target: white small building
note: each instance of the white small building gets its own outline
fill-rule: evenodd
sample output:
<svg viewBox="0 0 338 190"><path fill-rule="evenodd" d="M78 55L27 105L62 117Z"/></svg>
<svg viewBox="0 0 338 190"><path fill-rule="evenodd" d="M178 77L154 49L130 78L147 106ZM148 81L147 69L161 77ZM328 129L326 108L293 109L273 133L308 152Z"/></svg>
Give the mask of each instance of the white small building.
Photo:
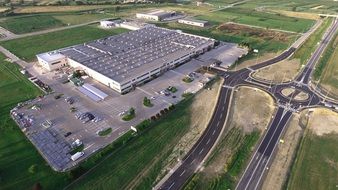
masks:
<svg viewBox="0 0 338 190"><path fill-rule="evenodd" d="M106 28L119 27L120 23L124 22L121 20L103 20L101 21L100 22L100 26L104 28Z"/></svg>
<svg viewBox="0 0 338 190"><path fill-rule="evenodd" d="M176 15L176 12L174 11L155 10L145 13L138 13L136 14L136 18L149 20L158 21L165 20L163 19L169 18Z"/></svg>
<svg viewBox="0 0 338 190"><path fill-rule="evenodd" d="M179 19L178 22L178 23L190 25L195 26L201 27L205 27L209 24L208 21L198 20L187 18L183 19Z"/></svg>
<svg viewBox="0 0 338 190"><path fill-rule="evenodd" d="M108 28L115 27L115 22L114 21L104 20L102 21L100 21L100 26L104 28Z"/></svg>
<svg viewBox="0 0 338 190"><path fill-rule="evenodd" d="M36 55L39 63L40 63L42 67L49 71L55 70L62 67L67 65L67 57L60 53L54 52L47 52L49 53L44 53Z"/></svg>

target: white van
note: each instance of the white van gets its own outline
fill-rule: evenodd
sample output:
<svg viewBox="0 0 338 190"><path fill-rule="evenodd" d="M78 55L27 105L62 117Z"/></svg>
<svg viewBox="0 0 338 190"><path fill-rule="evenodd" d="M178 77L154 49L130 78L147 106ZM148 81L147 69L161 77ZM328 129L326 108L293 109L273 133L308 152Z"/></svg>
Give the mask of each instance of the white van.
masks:
<svg viewBox="0 0 338 190"><path fill-rule="evenodd" d="M74 161L75 161L84 155L84 152L79 152L75 153L75 154L71 156L71 160Z"/></svg>

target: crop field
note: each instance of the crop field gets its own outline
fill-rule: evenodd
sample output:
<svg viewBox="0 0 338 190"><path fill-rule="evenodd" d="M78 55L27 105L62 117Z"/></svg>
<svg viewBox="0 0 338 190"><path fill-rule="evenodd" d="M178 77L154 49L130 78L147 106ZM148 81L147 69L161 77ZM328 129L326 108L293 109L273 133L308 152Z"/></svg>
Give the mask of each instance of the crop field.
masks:
<svg viewBox="0 0 338 190"><path fill-rule="evenodd" d="M33 146L26 138L10 117L9 114L10 109L14 107L19 102L24 101L36 97L42 93L20 73L18 65L4 61L4 56L0 54L0 126L0 189L6 190L7 189L31 189L35 183L40 182L43 187L51 187L61 185L66 182L66 176L53 172ZM35 165L36 165L34 171L28 169Z"/></svg>
<svg viewBox="0 0 338 190"><path fill-rule="evenodd" d="M288 185L288 189L293 190L302 189L315 190L313 189L320 190L337 189L338 170L337 166L338 160L338 152L336 148L338 142L338 138L337 134L329 134L321 136L318 136L310 131L308 131L303 138L299 149L295 163L292 168L291 177Z"/></svg>
<svg viewBox="0 0 338 190"><path fill-rule="evenodd" d="M314 24L313 20L297 18L289 17L283 15L263 12L252 9L236 8L231 8L219 11L218 11L197 16L198 19L207 20L214 24L218 24L228 22L232 22L262 27L264 28L284 30L294 32L305 32Z"/></svg>
<svg viewBox="0 0 338 190"><path fill-rule="evenodd" d="M238 43L248 43L251 48L258 49L260 53L271 52L277 52L286 49L292 42L296 40L298 36L294 34L289 34L285 35L285 33L279 32L276 33L262 29L253 28L244 26L234 25L225 24L218 27L208 28L202 28L190 26L185 25L177 23L164 23L162 24L156 24L159 26L174 29L178 29L188 33L209 37L219 40L227 42ZM277 35L273 37L271 35L273 33Z"/></svg>
<svg viewBox="0 0 338 190"><path fill-rule="evenodd" d="M90 41L108 36L113 35L119 34L127 31L126 29L116 28L118 29L107 30L101 29L95 26L88 25L90 26L83 26L45 34L27 37L6 41L0 43L2 45L7 49L22 59L27 61L31 61L35 60L35 54L41 53L65 47Z"/></svg>

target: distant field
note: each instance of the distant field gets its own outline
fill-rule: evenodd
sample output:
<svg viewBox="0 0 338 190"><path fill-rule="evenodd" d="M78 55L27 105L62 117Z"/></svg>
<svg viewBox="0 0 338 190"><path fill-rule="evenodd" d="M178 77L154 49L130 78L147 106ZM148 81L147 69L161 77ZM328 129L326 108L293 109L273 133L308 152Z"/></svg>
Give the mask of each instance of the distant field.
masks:
<svg viewBox="0 0 338 190"><path fill-rule="evenodd" d="M19 57L27 61L33 61L36 54L53 50L73 45L82 43L112 35L119 34L127 31L126 29L116 28L118 29L107 30L101 29L94 26L81 26L83 27L78 27L50 33L34 36L26 37L18 39L2 42L0 44L13 53Z"/></svg>
<svg viewBox="0 0 338 190"><path fill-rule="evenodd" d="M257 11L253 9L235 8L230 8L223 10L210 13L202 14L196 17L199 19L207 20L214 24L218 24L228 22L232 22L251 25L266 28L278 29L283 30L295 32L305 32L314 24L313 20L297 18L288 17L283 15L268 13Z"/></svg>
<svg viewBox="0 0 338 190"><path fill-rule="evenodd" d="M249 1L244 4L240 5L241 7L252 8L266 8L270 9L270 8L278 10L285 10L301 12L307 12L326 13L334 13L338 10L338 6L336 1L330 0L320 0L322 1L314 0L301 0L297 1L291 0L256 0L254 1Z"/></svg>
<svg viewBox="0 0 338 190"><path fill-rule="evenodd" d="M78 24L94 21L100 20L106 18L112 18L112 15L96 13L73 13L71 14L56 14L36 15L24 16L6 17L0 21L0 26L5 28L14 33L19 34L28 33L38 31L55 28L63 26Z"/></svg>
<svg viewBox="0 0 338 190"><path fill-rule="evenodd" d="M38 15L36 16L31 16L15 18L9 18L5 20L0 22L0 26L4 27L5 28L14 33L19 34L37 31L49 28L53 28L58 27L66 25L65 24L51 16L45 15Z"/></svg>
<svg viewBox="0 0 338 190"><path fill-rule="evenodd" d="M332 190L337 189L338 181L338 153L337 149L338 139L338 134L330 134L322 136L318 136L310 131L308 131L303 138L297 156L294 166L292 168L291 178L288 185L288 189L293 190L305 189L310 190Z"/></svg>
<svg viewBox="0 0 338 190"><path fill-rule="evenodd" d="M4 190L17 189L32 189L34 183L40 182L43 187L49 186L50 187L58 187L66 183L66 176L53 172L40 155L19 129L9 115L9 110L15 106L19 102L34 98L42 93L19 72L19 67L15 64L4 61L4 56L0 54L0 134L0 189ZM34 164L38 165L36 169L35 173L29 173L29 168Z"/></svg>
<svg viewBox="0 0 338 190"><path fill-rule="evenodd" d="M34 6L20 7L15 9L14 12L17 13L40 13L55 12L59 12L78 11L90 10L97 9L110 8L113 6L111 5L81 5L79 6Z"/></svg>

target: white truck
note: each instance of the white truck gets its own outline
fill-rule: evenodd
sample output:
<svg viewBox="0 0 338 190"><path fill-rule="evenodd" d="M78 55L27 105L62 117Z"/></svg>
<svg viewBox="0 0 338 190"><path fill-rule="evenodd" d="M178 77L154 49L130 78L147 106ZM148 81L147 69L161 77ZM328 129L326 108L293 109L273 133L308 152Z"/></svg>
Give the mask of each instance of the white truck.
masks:
<svg viewBox="0 0 338 190"><path fill-rule="evenodd" d="M74 161L75 161L84 155L84 152L79 152L75 153L75 154L71 156L71 160Z"/></svg>

